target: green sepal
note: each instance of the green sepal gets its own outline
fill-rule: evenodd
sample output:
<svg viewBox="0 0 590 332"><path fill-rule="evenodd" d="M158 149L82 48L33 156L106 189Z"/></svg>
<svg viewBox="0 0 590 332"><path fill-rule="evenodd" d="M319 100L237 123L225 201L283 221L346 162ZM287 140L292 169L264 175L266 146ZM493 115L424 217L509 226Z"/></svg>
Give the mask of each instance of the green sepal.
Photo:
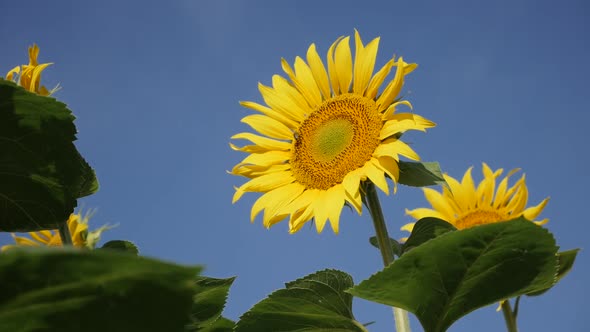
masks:
<svg viewBox="0 0 590 332"><path fill-rule="evenodd" d="M98 190L98 182L94 172L77 150L74 144L76 131L74 124L74 117L66 105L50 97L44 97L28 91L12 82L0 79L0 155L0 220L0 231L11 232L27 232L45 229L56 229L66 221L75 208L78 198L92 194Z"/></svg>
<svg viewBox="0 0 590 332"><path fill-rule="evenodd" d="M402 246L402 254L406 252L415 247L419 246L427 241L437 237L450 231L455 231L456 229L453 225L441 219L436 218L432 217L428 217L420 219L416 222L410 235L408 239Z"/></svg>
<svg viewBox="0 0 590 332"><path fill-rule="evenodd" d="M418 187L441 185L447 185L438 162L418 162L398 161L399 169L399 176L398 183L409 186Z"/></svg>
<svg viewBox="0 0 590 332"><path fill-rule="evenodd" d="M311 332L328 331L366 331L365 327L354 319L352 312L352 296L343 291L353 286L353 281L349 274L335 270L323 270L286 284L286 288L275 291L244 314L237 323L235 328L235 332L282 331L286 332L299 331Z"/></svg>
<svg viewBox="0 0 590 332"><path fill-rule="evenodd" d="M104 249L127 253L130 254L137 256L139 255L139 248L132 242L125 240L111 240L104 244L100 249L100 250L104 250Z"/></svg>
<svg viewBox="0 0 590 332"><path fill-rule="evenodd" d="M389 238L390 242L390 245L394 254L399 257L402 253L402 246L399 242L392 238ZM369 240L370 244L375 247L375 248L380 249L378 243L376 235L369 238Z"/></svg>
<svg viewBox="0 0 590 332"><path fill-rule="evenodd" d="M224 309L229 290L235 279L235 277L224 279L220 279L205 277L198 277L195 283L196 288L191 315L192 323L187 327L187 331L201 331L204 329L216 327L219 328L227 325L227 322L219 322L223 309ZM233 321L232 326L233 329Z"/></svg>
<svg viewBox="0 0 590 332"><path fill-rule="evenodd" d="M514 220L478 226L463 230L451 231L423 243L404 254L383 270L349 290L351 294L367 300L405 309L415 314L426 332L443 332L458 319L476 309L505 299L541 290L552 286L557 269L556 258L557 247L553 236L545 229L523 218Z"/></svg>

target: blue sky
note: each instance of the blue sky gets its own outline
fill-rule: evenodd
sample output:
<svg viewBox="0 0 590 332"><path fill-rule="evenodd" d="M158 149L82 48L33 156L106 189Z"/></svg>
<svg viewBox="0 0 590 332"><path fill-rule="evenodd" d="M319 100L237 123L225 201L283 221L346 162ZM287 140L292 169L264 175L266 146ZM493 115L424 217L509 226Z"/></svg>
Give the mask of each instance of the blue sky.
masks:
<svg viewBox="0 0 590 332"><path fill-rule="evenodd" d="M552 199L542 215L563 249L586 247L590 227L585 209L590 178L587 173L590 117L587 104L590 50L588 39L590 7L585 1L365 1L121 1L107 0L96 2L0 2L0 73L27 62L27 47L35 42L41 47L40 61L56 63L45 71L43 81L48 88L60 83L64 88L55 95L77 115L78 148L96 170L101 184L100 192L79 202L85 207L98 209L91 225L120 224L105 234L103 240L126 239L136 242L144 255L186 264L205 264L207 276L219 277L238 276L230 294L225 316L235 319L283 283L324 268L336 268L350 273L358 283L382 268L379 253L367 243L373 231L369 216L343 211L338 236L327 229L320 235L310 226L291 236L284 222L267 231L259 220L250 225L248 212L257 195L249 194L232 206L233 187L245 181L225 172L245 156L228 148L229 136L249 129L239 121L250 112L237 104L241 99L261 102L256 83L270 84L272 74L281 73L280 57L292 62L297 55L304 55L310 43L315 42L322 55L340 35L351 35L356 27L366 42L380 35L379 67L394 53L420 65L407 79L403 94L413 103L415 112L438 123L436 129L404 135L424 160L439 161L444 171L457 178L471 165L479 181L482 161L494 168L522 168L527 176L531 206L549 195ZM583 331L590 323L585 295L589 294L590 264L586 251L582 251L573 272L550 292L539 298L524 298L518 320L522 331ZM394 196L380 196L392 237L404 236L398 227L412 220L403 210L427 205L419 190L402 186ZM503 318L490 305L457 322L450 331L503 331ZM392 331L391 311L386 307L356 299L354 311L360 322L376 321L371 331ZM0 234L0 245L11 241L7 234ZM412 320L413 331L421 331L418 321Z"/></svg>

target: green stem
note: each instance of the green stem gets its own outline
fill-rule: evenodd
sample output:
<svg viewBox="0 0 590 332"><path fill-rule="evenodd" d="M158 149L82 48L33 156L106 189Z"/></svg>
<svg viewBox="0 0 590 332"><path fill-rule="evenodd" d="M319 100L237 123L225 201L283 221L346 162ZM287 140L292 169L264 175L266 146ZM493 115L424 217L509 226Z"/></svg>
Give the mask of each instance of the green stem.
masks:
<svg viewBox="0 0 590 332"><path fill-rule="evenodd" d="M368 181L365 185L365 204L367 207L372 218L376 233L377 243L378 243L383 260L384 266L387 266L393 262L394 258L394 253L390 241L383 214L376 189L374 184ZM410 332L409 320L408 313L402 309L393 307L393 312L395 321L396 331L401 332Z"/></svg>
<svg viewBox="0 0 590 332"><path fill-rule="evenodd" d="M508 332L518 332L517 324L516 321L516 317L514 313L508 300L505 300L501 305Z"/></svg>
<svg viewBox="0 0 590 332"><path fill-rule="evenodd" d="M73 245L72 238L69 229L67 221L60 224L59 231L60 237L63 245L65 246L69 245Z"/></svg>

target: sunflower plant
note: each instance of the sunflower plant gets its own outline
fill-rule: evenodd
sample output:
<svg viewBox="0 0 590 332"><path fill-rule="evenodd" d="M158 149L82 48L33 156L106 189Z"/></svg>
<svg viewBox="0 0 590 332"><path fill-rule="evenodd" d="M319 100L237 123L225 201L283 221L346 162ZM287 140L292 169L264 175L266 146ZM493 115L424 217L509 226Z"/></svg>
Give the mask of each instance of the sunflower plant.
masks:
<svg viewBox="0 0 590 332"><path fill-rule="evenodd" d="M0 256L0 331L50 330L69 331L369 331L370 325L359 322L352 312L354 296L393 307L396 331L410 332L408 313L414 314L426 332L445 332L455 321L481 307L499 302L509 332L516 332L518 307L521 296L539 296L551 288L572 269L578 249L558 252L555 237L544 227L548 219L539 219L549 198L529 207L525 176L510 184L515 169L502 178L503 169L493 170L484 162L482 166L483 179L476 186L470 167L460 181L442 172L437 162L423 162L405 138L409 131L425 131L436 127L434 122L413 112L412 105L402 92L407 77L418 65L393 56L381 67L376 66L380 39L376 37L365 45L356 29L354 35L336 38L323 59L313 43L304 56L291 62L281 59L282 74L272 76L270 85L258 84L262 102L243 101L239 104L255 113L241 119L250 129L231 137L230 147L247 155L229 172L246 180L235 187L234 204L246 193L259 193L248 218L253 223L259 216L265 228L284 226L292 235L311 223L320 234L328 223L335 234L347 229L339 220L345 205L358 214L367 209L376 235L369 240L380 252L385 267L366 280L356 283L348 273L328 268L290 282L252 307L235 322L221 315L234 278L220 279L201 275L202 268L181 266L139 256L139 249L130 241L113 240L99 246L100 234L109 227L88 231L89 214L73 213L79 198L95 193L99 187L95 173L73 144L76 132L73 113L41 84L41 74L51 63L38 64L39 46L29 47L29 64L15 67L0 82L0 150L0 232L29 232L28 236L13 235L16 244L3 247ZM398 185L421 187L429 206L405 210L416 221L399 227L410 235L398 241L390 237L386 226L396 223L383 215L379 195L396 194ZM440 186L440 191L427 187Z"/></svg>

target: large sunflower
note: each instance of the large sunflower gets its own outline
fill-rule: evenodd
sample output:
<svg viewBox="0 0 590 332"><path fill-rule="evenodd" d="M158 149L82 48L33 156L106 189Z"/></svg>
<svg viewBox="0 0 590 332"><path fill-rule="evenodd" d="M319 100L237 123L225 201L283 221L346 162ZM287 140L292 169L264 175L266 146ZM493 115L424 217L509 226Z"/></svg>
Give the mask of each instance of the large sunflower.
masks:
<svg viewBox="0 0 590 332"><path fill-rule="evenodd" d="M359 35L355 30L355 52L353 61L348 37L339 37L327 51L327 71L313 43L307 51L307 62L297 56L293 68L282 58L282 67L288 78L277 75L272 76L272 87L259 84L259 90L267 106L248 101L240 105L262 113L246 116L241 120L261 135L246 132L235 135L231 139L246 139L254 144L240 147L231 144L233 149L249 153L247 157L232 169L232 174L244 176L251 179L235 190L234 203L246 192L260 192L264 193L252 206L251 221L263 210L263 223L267 228L288 217L290 233L294 233L313 217L318 232L322 231L328 220L337 234L341 210L345 203L350 204L360 215L362 208L360 185L362 181L369 180L386 193L389 193L386 175L396 182L399 176L398 160L400 155L416 161L420 158L410 147L399 139L399 134L409 130L424 130L435 126L433 122L412 113L396 113L396 107L403 105L411 107L410 102L398 98L406 76L418 66L404 62L402 58L392 58L373 75L379 41L379 37L364 46ZM394 66L396 70L394 77L379 91Z"/></svg>
<svg viewBox="0 0 590 332"><path fill-rule="evenodd" d="M469 168L465 173L461 182L447 175L443 175L450 189L443 187L442 193L429 188L423 188L425 197L433 208L419 208L405 212L417 220L426 217L435 217L446 221L452 224L458 229L464 229L475 226L513 219L521 216L540 225L545 224L549 219L534 221L540 214L548 202L549 198L545 199L536 206L526 208L528 197L528 192L524 174L512 187L508 187L509 177L519 170L517 169L510 171L507 176L502 179L496 190L496 179L503 173L502 169L492 171L487 164L483 163L482 170L484 178L476 188ZM411 232L414 223L405 225L402 229Z"/></svg>
<svg viewBox="0 0 590 332"><path fill-rule="evenodd" d="M50 90L40 84L42 71L53 63L47 63L39 64L37 59L40 51L38 46L35 44L28 48L29 58L29 64L15 67L7 73L6 78L8 80L14 81L27 90L43 96L48 96L58 90L60 86L56 86L54 89Z"/></svg>

